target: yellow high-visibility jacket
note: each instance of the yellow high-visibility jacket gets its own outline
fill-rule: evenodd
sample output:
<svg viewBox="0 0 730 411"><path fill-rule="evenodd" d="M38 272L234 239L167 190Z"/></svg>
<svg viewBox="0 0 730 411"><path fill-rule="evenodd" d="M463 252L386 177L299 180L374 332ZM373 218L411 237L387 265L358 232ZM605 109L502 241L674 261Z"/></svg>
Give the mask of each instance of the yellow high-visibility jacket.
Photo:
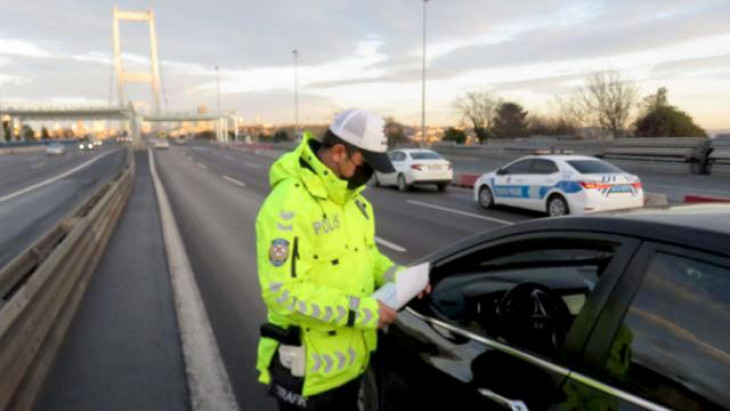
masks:
<svg viewBox="0 0 730 411"><path fill-rule="evenodd" d="M292 325L301 327L306 356L306 367L302 396L314 395L342 385L362 374L367 367L370 354L376 347L376 330L378 322L378 302L370 296L376 288L389 281L394 281L399 267L379 251L374 240L375 227L372 205L360 194L364 187L352 190L315 156L315 150L319 143L306 133L303 141L294 151L283 155L270 169L271 192L259 212L256 223L258 272L263 299L268 309L268 321L284 328ZM257 367L262 384L271 382L268 369L279 343L267 337L259 340Z"/></svg>

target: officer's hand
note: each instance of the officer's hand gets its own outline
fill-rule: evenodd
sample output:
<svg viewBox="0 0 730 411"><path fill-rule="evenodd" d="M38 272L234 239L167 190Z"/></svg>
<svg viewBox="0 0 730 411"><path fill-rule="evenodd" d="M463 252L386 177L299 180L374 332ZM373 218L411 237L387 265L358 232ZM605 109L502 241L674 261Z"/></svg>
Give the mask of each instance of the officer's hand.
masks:
<svg viewBox="0 0 730 411"><path fill-rule="evenodd" d="M397 311L387 305L383 303L379 300L378 301L379 308L378 315L379 313L378 322L378 328L383 328L395 321L397 315Z"/></svg>
<svg viewBox="0 0 730 411"><path fill-rule="evenodd" d="M431 294L432 288L430 283L428 283L422 292L418 294L418 298L421 299L422 299L428 295Z"/></svg>

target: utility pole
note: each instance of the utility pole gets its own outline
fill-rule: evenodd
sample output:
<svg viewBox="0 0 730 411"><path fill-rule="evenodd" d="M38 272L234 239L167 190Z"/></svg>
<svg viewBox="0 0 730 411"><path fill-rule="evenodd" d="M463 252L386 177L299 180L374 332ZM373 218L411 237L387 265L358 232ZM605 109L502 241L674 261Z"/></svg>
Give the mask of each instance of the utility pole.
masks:
<svg viewBox="0 0 730 411"><path fill-rule="evenodd" d="M298 103L298 49L293 49L292 52L294 59L294 100L295 122L295 136L298 141L299 135L299 126Z"/></svg>
<svg viewBox="0 0 730 411"><path fill-rule="evenodd" d="M423 42L422 65L422 104L421 127L421 147L425 149L426 143L425 144L426 137L425 112L426 74L426 4L429 0L423 0Z"/></svg>
<svg viewBox="0 0 730 411"><path fill-rule="evenodd" d="M214 66L214 67L216 71L217 89L217 110L219 113L221 109L220 104L220 83L219 70L219 66Z"/></svg>

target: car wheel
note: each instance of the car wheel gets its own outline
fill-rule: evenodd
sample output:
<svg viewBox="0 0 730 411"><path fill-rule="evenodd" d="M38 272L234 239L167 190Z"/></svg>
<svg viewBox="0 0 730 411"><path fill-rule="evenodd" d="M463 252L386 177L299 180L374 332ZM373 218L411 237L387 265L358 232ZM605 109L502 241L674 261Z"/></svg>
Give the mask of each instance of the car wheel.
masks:
<svg viewBox="0 0 730 411"><path fill-rule="evenodd" d="M437 184L438 191L441 192L445 192L447 188L448 184L449 183L439 183L441 184Z"/></svg>
<svg viewBox="0 0 730 411"><path fill-rule="evenodd" d="M366 371L361 382L358 394L358 411L379 411L377 383L374 368L373 370L372 364Z"/></svg>
<svg viewBox="0 0 730 411"><path fill-rule="evenodd" d="M377 173L374 173L373 176L373 183L375 187L380 187L381 185L381 184L377 176Z"/></svg>
<svg viewBox="0 0 730 411"><path fill-rule="evenodd" d="M552 217L556 217L560 216L569 215L570 213L569 207L565 198L560 195L556 194L550 197L547 204L547 214Z"/></svg>
<svg viewBox="0 0 730 411"><path fill-rule="evenodd" d="M478 201L480 206L486 209L492 208L494 205L494 200L493 195L491 189L485 185L480 188L478 195Z"/></svg>
<svg viewBox="0 0 730 411"><path fill-rule="evenodd" d="M410 191L410 187L407 183L404 175L403 174L399 174L397 181L398 190L402 192Z"/></svg>

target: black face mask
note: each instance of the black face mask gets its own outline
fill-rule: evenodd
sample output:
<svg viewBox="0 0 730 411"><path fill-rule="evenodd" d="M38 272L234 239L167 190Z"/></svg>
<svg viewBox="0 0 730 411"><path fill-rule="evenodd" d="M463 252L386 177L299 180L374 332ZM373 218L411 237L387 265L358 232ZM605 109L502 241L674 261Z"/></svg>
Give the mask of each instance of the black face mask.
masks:
<svg viewBox="0 0 730 411"><path fill-rule="evenodd" d="M368 180L373 176L374 170L369 164L365 163L357 167L352 177L346 179L348 182L348 187L351 191L366 184Z"/></svg>

